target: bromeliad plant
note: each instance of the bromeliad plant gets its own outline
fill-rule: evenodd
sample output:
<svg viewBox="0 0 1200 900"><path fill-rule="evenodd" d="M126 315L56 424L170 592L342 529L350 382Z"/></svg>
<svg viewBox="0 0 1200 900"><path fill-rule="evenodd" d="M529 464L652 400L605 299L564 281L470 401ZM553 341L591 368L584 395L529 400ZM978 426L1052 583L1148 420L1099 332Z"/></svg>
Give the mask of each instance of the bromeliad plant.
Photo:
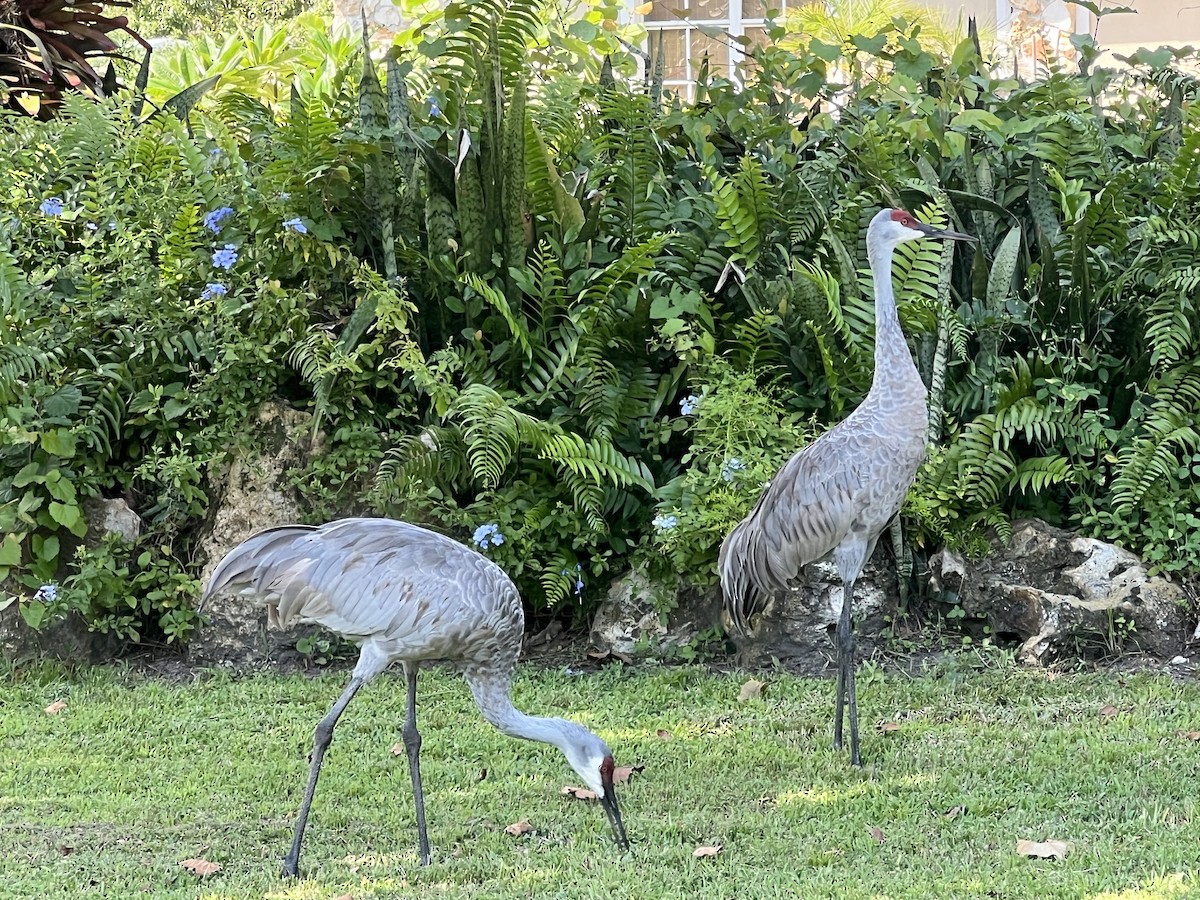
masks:
<svg viewBox="0 0 1200 900"><path fill-rule="evenodd" d="M14 0L6 5L0 17L0 97L8 108L32 116L45 119L55 115L67 94L76 92L99 98L113 95L119 87L114 62L125 59L112 35L116 32L123 33L143 47L146 53L138 83L144 87L151 46L129 27L126 16L106 16L104 7L129 8L132 4L123 0L107 0L105 4L56 0ZM95 67L98 62L108 62L107 70L102 75Z"/></svg>

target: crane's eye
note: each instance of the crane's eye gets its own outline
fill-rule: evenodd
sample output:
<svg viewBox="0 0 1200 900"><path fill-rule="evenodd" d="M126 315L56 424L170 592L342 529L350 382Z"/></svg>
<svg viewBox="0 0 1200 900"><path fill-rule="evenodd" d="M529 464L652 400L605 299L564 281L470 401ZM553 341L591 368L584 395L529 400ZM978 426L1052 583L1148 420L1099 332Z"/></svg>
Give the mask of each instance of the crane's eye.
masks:
<svg viewBox="0 0 1200 900"><path fill-rule="evenodd" d="M906 227L912 227L912 220L907 216L901 217L901 224Z"/></svg>

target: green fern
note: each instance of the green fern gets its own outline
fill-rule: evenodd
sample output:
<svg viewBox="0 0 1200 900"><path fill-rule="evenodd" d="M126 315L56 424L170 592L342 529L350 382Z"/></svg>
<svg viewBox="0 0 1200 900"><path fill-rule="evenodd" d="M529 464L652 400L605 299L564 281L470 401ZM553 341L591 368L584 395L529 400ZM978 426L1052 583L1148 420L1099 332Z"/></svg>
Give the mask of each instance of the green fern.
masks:
<svg viewBox="0 0 1200 900"><path fill-rule="evenodd" d="M710 168L708 176L712 184L718 222L727 235L726 246L733 250L749 269L758 263L765 232L771 223L778 217L773 200L771 188L761 162L747 153L740 159L737 171L727 177Z"/></svg>

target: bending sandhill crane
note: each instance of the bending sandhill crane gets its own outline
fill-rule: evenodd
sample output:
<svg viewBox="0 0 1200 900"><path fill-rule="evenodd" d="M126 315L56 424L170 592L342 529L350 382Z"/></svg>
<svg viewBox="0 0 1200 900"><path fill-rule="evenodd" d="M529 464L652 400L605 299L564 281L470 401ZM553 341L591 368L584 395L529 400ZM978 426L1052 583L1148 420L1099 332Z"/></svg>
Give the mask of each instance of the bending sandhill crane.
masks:
<svg viewBox="0 0 1200 900"><path fill-rule="evenodd" d="M268 623L282 627L298 622L314 623L362 645L349 685L316 728L309 776L290 851L284 861L284 875L298 876L301 845L323 759L337 721L359 689L394 661L401 662L407 681L407 710L402 732L413 787L421 863L431 862L418 757L422 741L416 725L416 691L418 670L422 661L447 660L460 664L475 701L485 719L506 735L554 744L600 800L621 849L629 847L613 786L614 760L606 743L581 725L564 719L531 717L513 707L510 696L512 677L521 646L525 620L516 587L499 566L480 554L447 537L407 523L380 518L348 518L316 527L296 525L274 528L256 534L231 551L214 570L200 605L216 593L229 590L262 598L268 608Z"/></svg>
<svg viewBox="0 0 1200 900"><path fill-rule="evenodd" d="M868 256L873 274L876 324L875 363L872 385L864 401L843 421L795 454L766 486L754 509L723 541L718 567L731 626L743 635L750 630L752 616L764 611L773 593L786 589L803 566L831 554L843 582L843 600L837 628L838 669L834 748L843 747L843 713L848 695L852 764L860 767L851 607L854 586L879 537L898 510L926 453L927 393L900 329L891 280L892 251L901 243L922 238L974 241L969 235L930 228L905 211L885 208L871 220L867 237Z"/></svg>

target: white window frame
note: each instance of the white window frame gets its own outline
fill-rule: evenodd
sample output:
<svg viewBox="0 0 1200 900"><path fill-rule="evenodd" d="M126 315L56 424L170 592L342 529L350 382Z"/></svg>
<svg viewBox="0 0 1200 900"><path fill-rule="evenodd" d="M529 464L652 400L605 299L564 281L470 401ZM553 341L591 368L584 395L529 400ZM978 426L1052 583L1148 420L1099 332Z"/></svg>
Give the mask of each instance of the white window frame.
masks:
<svg viewBox="0 0 1200 900"><path fill-rule="evenodd" d="M762 17L743 18L743 0L728 0L727 18L711 19L692 18L690 14L683 18L656 19L650 20L639 14L634 15L633 20L643 25L647 32L647 54L653 51L658 31L682 31L684 36L685 55L683 61L685 76L676 78L664 78L664 89L670 89L688 97L692 96L699 71L699 61L693 62L691 55L692 32L699 31L700 26L716 28L726 32L730 38L730 46L726 47L727 77L736 81L736 66L748 56L745 48L737 42L736 38L744 36L747 28L765 27L768 20ZM788 0L762 0L765 9L779 8L780 16L787 10Z"/></svg>

